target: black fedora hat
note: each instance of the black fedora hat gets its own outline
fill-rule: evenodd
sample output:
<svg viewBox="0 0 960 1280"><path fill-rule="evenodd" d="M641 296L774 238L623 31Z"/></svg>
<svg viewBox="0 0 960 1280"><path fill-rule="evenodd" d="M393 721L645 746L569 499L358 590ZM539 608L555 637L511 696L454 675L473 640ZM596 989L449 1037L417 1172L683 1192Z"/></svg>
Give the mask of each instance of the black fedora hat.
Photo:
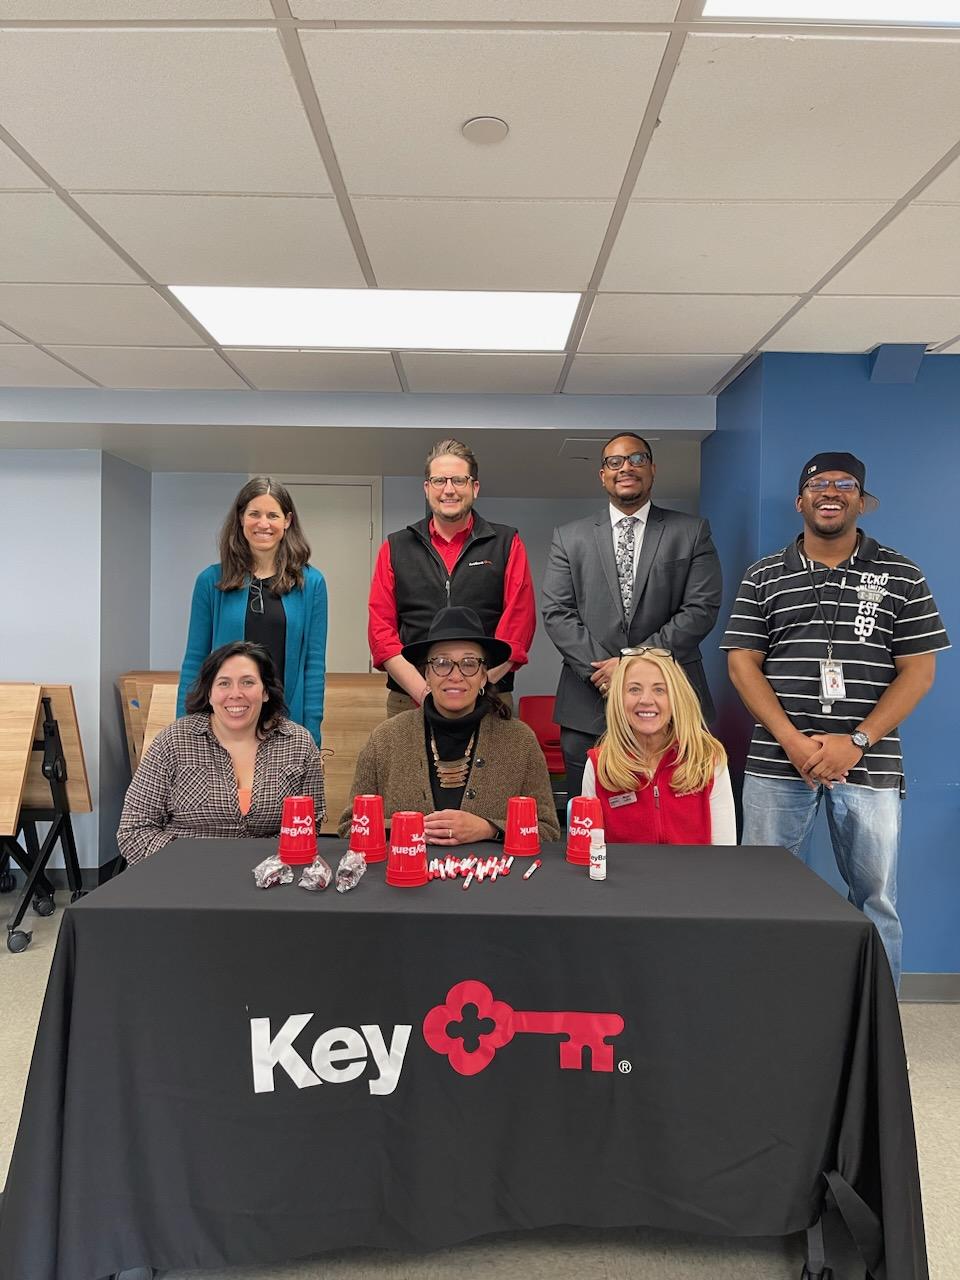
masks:
<svg viewBox="0 0 960 1280"><path fill-rule="evenodd" d="M415 666L422 666L425 662L430 649L435 644L446 641L473 642L481 646L486 654L488 665L497 666L511 657L512 648L507 642L485 635L479 617L475 611L466 607L451 606L439 610L434 616L426 639L406 645L402 650L402 656Z"/></svg>

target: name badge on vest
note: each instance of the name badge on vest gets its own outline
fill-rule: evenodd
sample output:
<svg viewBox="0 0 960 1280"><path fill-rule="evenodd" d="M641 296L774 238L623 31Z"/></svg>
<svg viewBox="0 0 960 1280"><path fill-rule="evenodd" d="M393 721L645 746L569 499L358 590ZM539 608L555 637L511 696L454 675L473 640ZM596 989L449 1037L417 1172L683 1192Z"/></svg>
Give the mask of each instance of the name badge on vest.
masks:
<svg viewBox="0 0 960 1280"><path fill-rule="evenodd" d="M820 659L820 689L823 713L828 714L832 712L832 703L837 700L842 700L846 697L844 680L841 662L829 659Z"/></svg>
<svg viewBox="0 0 960 1280"><path fill-rule="evenodd" d="M635 791L608 796L608 803L611 808L620 808L637 802L637 796Z"/></svg>

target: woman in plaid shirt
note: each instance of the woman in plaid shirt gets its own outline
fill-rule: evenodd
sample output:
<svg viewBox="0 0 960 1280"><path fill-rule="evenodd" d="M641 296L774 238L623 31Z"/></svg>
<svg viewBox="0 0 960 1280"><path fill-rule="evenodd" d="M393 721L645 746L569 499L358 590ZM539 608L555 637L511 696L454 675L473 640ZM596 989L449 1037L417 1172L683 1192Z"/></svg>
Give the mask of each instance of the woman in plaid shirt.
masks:
<svg viewBox="0 0 960 1280"><path fill-rule="evenodd" d="M280 832L283 799L289 795L312 795L318 828L326 812L321 755L309 732L287 718L284 697L273 662L264 648L244 640L221 646L205 660L185 705L188 713L160 732L145 754L127 792L117 836L119 850L128 863L139 862L178 837L268 837Z"/></svg>

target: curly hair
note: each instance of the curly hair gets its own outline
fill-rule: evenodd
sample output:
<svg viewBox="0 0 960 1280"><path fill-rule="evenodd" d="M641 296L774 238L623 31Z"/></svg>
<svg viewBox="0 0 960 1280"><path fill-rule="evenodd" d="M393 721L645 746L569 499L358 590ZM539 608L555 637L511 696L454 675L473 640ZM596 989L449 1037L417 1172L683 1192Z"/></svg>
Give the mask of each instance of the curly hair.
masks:
<svg viewBox="0 0 960 1280"><path fill-rule="evenodd" d="M295 507L287 489L270 477L259 476L251 479L239 492L221 530L219 541L221 576L217 586L220 591L236 590L244 586L254 567L253 555L243 532L243 518L246 508L255 498L269 495L274 498L285 516L291 516L290 523L277 549L274 589L280 595L303 586L303 569L310 561L311 549L303 533Z"/></svg>
<svg viewBox="0 0 960 1280"><path fill-rule="evenodd" d="M224 645L212 652L203 663L195 682L187 694L185 708L187 714L211 712L210 696L214 681L224 663L235 656L246 657L256 663L267 697L261 708L257 724L257 733L261 736L275 727L287 714L283 687L280 682L275 664L266 649L261 645L246 641L236 641Z"/></svg>
<svg viewBox="0 0 960 1280"><path fill-rule="evenodd" d="M641 655L621 659L612 679L606 705L607 729L599 743L597 777L602 786L610 791L620 792L633 790L640 779L643 785L649 785L657 764L644 758L644 746L628 722L624 706L624 692L631 668L641 660L657 667L667 690L671 712L671 736L665 748L676 746L677 756L671 787L677 795L686 795L700 791L709 784L717 767L726 763L726 749L708 731L697 696L681 665L667 654L649 650Z"/></svg>

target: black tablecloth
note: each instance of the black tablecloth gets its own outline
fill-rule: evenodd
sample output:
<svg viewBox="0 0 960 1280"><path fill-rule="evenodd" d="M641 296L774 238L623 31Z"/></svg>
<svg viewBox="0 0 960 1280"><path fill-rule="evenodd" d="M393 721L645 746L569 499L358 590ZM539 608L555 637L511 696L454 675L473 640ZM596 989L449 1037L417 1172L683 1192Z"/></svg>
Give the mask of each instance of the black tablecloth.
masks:
<svg viewBox="0 0 960 1280"><path fill-rule="evenodd" d="M249 870L270 848L255 841L179 841L68 909L55 955L0 1221L0 1275L21 1280L92 1280L125 1267L198 1268L294 1258L351 1244L432 1249L492 1231L564 1223L597 1226L646 1225L724 1235L768 1235L799 1231L816 1220L829 1182L880 1280L923 1280L927 1276L913 1125L895 993L877 933L865 919L783 849L611 847L606 882L597 883L549 849L537 874L472 885L436 881L417 890L389 888L375 866L351 894L255 889ZM324 843L332 861L345 846Z"/></svg>

